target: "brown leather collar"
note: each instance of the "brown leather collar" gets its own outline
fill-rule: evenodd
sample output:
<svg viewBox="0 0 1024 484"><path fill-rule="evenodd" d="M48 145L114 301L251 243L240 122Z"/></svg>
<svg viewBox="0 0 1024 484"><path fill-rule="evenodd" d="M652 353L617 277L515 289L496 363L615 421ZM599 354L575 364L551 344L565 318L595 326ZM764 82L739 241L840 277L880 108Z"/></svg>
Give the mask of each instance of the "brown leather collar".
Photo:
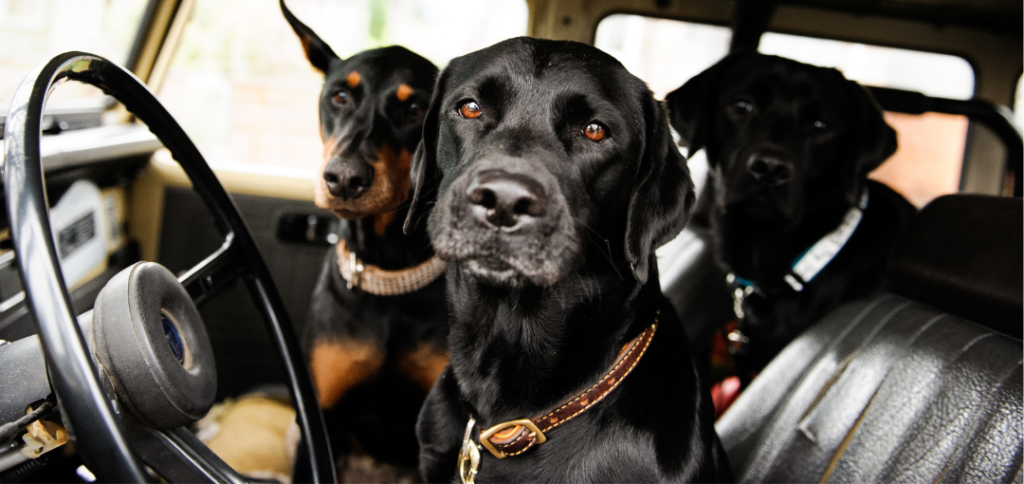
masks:
<svg viewBox="0 0 1024 484"><path fill-rule="evenodd" d="M483 447L498 459L521 454L534 446L547 442L547 432L559 427L590 408L603 399L617 387L631 372L647 350L657 328L659 311L653 324L624 346L609 371L594 385L551 412L542 416L499 423L480 433L479 440ZM471 417L467 430L459 460L459 473L465 482L467 476L475 476L479 461L479 451L472 441L471 432L476 420Z"/></svg>
<svg viewBox="0 0 1024 484"><path fill-rule="evenodd" d="M429 259L413 267L399 270L386 270L370 264L365 264L357 258L354 252L348 251L344 240L337 242L338 265L342 278L346 280L349 290L354 287L371 294L383 296L391 296L411 293L429 285L444 273L447 264L435 254Z"/></svg>

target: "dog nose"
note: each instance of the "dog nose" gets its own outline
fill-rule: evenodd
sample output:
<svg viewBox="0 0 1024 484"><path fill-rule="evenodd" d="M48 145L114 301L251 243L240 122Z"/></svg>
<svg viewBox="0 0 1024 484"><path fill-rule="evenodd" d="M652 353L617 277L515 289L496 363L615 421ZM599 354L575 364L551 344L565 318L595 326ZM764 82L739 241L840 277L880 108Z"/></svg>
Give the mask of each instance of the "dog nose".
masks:
<svg viewBox="0 0 1024 484"><path fill-rule="evenodd" d="M792 178L793 172L791 163L782 160L774 156L754 154L749 158L747 165L747 170L755 179L764 184L776 186L782 185L789 182Z"/></svg>
<svg viewBox="0 0 1024 484"><path fill-rule="evenodd" d="M547 198L542 186L535 180L524 175L512 174L499 170L488 170L477 174L467 188L466 195L472 207L473 214L479 220L494 227L509 229L531 223L535 219L543 216L546 212Z"/></svg>
<svg viewBox="0 0 1024 484"><path fill-rule="evenodd" d="M374 171L372 166L361 160L342 160L334 159L328 163L323 172L323 177L330 192L333 196L348 200L356 199L363 195L370 187L374 178Z"/></svg>

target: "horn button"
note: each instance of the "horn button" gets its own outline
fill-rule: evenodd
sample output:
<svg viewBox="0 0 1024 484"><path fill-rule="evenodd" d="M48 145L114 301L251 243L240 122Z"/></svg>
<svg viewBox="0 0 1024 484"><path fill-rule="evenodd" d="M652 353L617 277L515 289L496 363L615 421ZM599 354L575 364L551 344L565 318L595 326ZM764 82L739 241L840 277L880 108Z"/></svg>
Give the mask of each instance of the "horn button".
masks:
<svg viewBox="0 0 1024 484"><path fill-rule="evenodd" d="M170 429L190 424L205 415L214 402L217 385L216 371L212 348L202 320L194 303L177 279L163 266L150 262L140 262L123 270L111 279L97 297L93 313L92 330L94 352L104 378L121 404L140 420L155 428Z"/></svg>

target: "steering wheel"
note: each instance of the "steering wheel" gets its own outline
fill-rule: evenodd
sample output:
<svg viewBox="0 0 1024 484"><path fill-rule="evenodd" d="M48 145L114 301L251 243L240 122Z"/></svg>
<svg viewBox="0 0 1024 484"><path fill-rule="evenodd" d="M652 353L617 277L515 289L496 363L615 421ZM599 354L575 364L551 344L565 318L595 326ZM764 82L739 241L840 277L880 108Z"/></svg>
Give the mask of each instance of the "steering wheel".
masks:
<svg viewBox="0 0 1024 484"><path fill-rule="evenodd" d="M51 232L40 147L40 134L43 108L51 91L67 79L91 84L118 99L159 138L182 167L214 219L223 243L220 248L176 280L169 283L195 311L194 304L206 299L237 278L241 276L259 310L285 372L303 439L297 454L304 456L295 469L317 482L335 482L335 472L322 415L293 328L260 251L236 207L190 139L144 84L129 72L102 57L80 52L67 52L36 68L16 90L5 127L5 157L2 173L13 243L28 302L35 316L50 375L50 381L77 451L101 482L140 482L152 480L143 463L167 481L208 482L242 482L247 479L234 471L180 424L174 429L137 416L119 392L113 399L107 368L101 375L74 314Z"/></svg>

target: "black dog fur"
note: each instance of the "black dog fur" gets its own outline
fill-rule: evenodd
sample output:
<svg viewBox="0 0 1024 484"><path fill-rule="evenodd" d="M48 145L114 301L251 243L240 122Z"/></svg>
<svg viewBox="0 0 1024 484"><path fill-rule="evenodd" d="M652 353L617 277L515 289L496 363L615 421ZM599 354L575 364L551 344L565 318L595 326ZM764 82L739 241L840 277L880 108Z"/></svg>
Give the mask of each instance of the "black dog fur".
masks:
<svg viewBox="0 0 1024 484"><path fill-rule="evenodd" d="M426 59L400 46L373 49L342 60L280 1L283 13L300 39L311 64L326 76L320 100L321 135L324 141L324 164L314 189L316 205L333 211L343 219L341 239L363 262L388 270L404 269L422 263L434 254L425 230L401 233L411 189L410 169L411 155L420 140L423 115L438 69ZM447 323L443 276L424 288L406 295L378 296L350 287L340 274L336 249L330 248L314 292L302 338L335 453L348 453L355 445L381 461L414 468L419 454L414 428L420 405L447 361Z"/></svg>
<svg viewBox="0 0 1024 484"><path fill-rule="evenodd" d="M707 196L701 195L701 204L709 203L715 257L724 269L752 282L760 291L743 299L744 318L737 326L751 341L735 355L744 382L765 365L802 330L840 304L886 287L884 268L891 248L916 209L901 196L881 183L868 180L868 174L895 152L897 145L895 131L885 123L881 111L865 89L833 69L821 68L778 57L749 52L731 55L694 78L666 98L671 121L691 152L704 148L710 165ZM866 186L870 202L856 231L835 258L799 293L783 280L795 258L839 225L846 212L858 202Z"/></svg>
<svg viewBox="0 0 1024 484"><path fill-rule="evenodd" d="M449 261L447 284L451 318L451 362L429 395L417 423L423 477L430 483L456 480L457 457L470 414L478 420L475 434L499 422L542 415L592 385L607 371L622 346L654 322L660 309L659 326L649 349L629 376L601 402L548 435L548 441L523 454L498 460L484 449L477 482L610 482L711 481L728 479L728 466L713 428L710 398L702 393L684 332L672 307L661 293L653 250L676 235L685 225L694 197L684 158L673 145L663 109L644 83L627 72L618 61L589 45L518 37L453 60L439 78L424 126L424 137L412 165L416 187L406 230L418 231L429 208L428 229L438 255Z"/></svg>

